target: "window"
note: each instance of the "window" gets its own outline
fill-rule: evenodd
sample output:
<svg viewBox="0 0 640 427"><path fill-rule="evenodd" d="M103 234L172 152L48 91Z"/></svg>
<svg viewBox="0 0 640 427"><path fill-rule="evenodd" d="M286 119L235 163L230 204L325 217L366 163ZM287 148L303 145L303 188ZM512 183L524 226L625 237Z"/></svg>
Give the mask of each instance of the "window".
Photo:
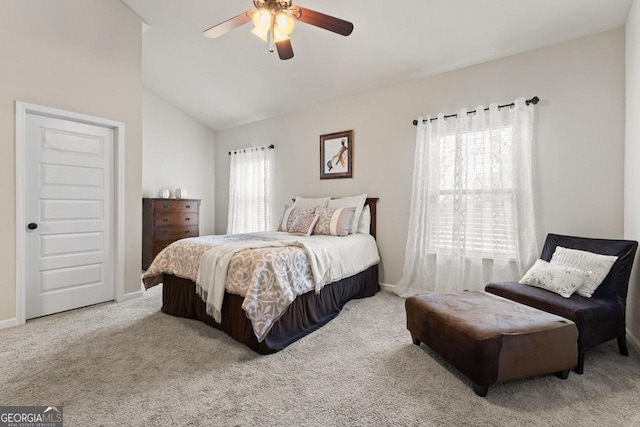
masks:
<svg viewBox="0 0 640 427"><path fill-rule="evenodd" d="M431 195L431 210L433 218L430 224L429 252L450 255L457 253L472 257L498 259L518 259L517 241L516 186L514 175L513 126L495 126L489 129L460 133L457 139L455 133L439 137L439 187Z"/></svg>
<svg viewBox="0 0 640 427"><path fill-rule="evenodd" d="M534 103L519 98L507 106L501 107L492 103L489 108L479 105L471 114L464 108L446 117L442 113L436 118L417 121L416 145L410 214L403 275L393 291L402 296L433 292L458 292L464 290L482 290L490 281L511 281L519 279L538 256L533 198L531 153L533 126Z"/></svg>
<svg viewBox="0 0 640 427"><path fill-rule="evenodd" d="M229 196L229 207L227 233L232 234L262 231L268 230L271 226L273 171L273 149L259 147L261 148L248 148L231 153Z"/></svg>

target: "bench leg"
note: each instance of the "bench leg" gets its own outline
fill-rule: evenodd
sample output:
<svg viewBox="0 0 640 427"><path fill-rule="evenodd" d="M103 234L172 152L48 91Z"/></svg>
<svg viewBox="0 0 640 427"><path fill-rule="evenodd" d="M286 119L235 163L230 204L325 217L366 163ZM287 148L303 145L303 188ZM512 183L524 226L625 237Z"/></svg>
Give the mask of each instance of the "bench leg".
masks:
<svg viewBox="0 0 640 427"><path fill-rule="evenodd" d="M486 397L488 391L489 385L479 385L475 383L471 383L473 384L473 390L475 394L481 397Z"/></svg>
<svg viewBox="0 0 640 427"><path fill-rule="evenodd" d="M628 348L627 346L626 335L623 335L617 338L617 340L620 354L624 356L629 356Z"/></svg>
<svg viewBox="0 0 640 427"><path fill-rule="evenodd" d="M567 379L570 372L570 370L564 370L566 371L561 371L554 373L554 375L561 379L565 380Z"/></svg>
<svg viewBox="0 0 640 427"><path fill-rule="evenodd" d="M584 367L584 353L579 353L578 356L578 364L575 366L574 371L576 373L580 375L584 374L583 373Z"/></svg>
<svg viewBox="0 0 640 427"><path fill-rule="evenodd" d="M414 336L413 335L412 333L411 337L412 335L412 340L413 344L418 345L416 346L420 346L421 342L421 341Z"/></svg>

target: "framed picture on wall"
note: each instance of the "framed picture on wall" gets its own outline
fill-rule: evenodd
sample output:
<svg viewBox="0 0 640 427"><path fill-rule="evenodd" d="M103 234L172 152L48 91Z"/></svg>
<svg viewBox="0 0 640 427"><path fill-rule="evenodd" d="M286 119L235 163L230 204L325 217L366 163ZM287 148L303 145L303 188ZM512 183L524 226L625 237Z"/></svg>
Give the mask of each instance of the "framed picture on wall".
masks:
<svg viewBox="0 0 640 427"><path fill-rule="evenodd" d="M353 130L320 135L320 179L347 178L352 178L353 150Z"/></svg>

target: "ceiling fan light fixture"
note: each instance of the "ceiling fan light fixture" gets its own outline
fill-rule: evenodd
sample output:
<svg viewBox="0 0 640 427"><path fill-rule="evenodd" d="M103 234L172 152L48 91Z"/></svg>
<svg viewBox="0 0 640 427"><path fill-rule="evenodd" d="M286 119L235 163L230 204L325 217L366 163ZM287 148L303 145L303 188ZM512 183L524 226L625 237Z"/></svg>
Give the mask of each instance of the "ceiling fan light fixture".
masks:
<svg viewBox="0 0 640 427"><path fill-rule="evenodd" d="M276 30L282 34L286 36L292 33L295 27L295 20L292 16L287 13L283 12L279 12L276 16L275 21Z"/></svg>
<svg viewBox="0 0 640 427"><path fill-rule="evenodd" d="M268 36L269 30L265 30L261 28L255 27L255 28L251 30L251 33L266 42L268 42Z"/></svg>
<svg viewBox="0 0 640 427"><path fill-rule="evenodd" d="M281 42L279 41L289 40L289 36L279 31L278 28L274 28L274 37L273 37L275 42Z"/></svg>
<svg viewBox="0 0 640 427"><path fill-rule="evenodd" d="M256 11L253 15L252 20L254 25L256 29L264 30L265 32L269 31L272 25L271 20L271 16L272 16L270 12L264 9L261 9Z"/></svg>

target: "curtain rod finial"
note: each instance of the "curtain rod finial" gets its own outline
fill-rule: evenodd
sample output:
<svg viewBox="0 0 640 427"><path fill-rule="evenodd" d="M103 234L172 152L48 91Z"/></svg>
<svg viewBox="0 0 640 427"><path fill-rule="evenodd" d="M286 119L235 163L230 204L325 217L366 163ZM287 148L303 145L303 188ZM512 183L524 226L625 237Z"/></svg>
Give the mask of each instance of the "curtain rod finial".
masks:
<svg viewBox="0 0 640 427"><path fill-rule="evenodd" d="M412 122L414 126L417 126L418 122L418 120L413 120L413 122Z"/></svg>
<svg viewBox="0 0 640 427"><path fill-rule="evenodd" d="M535 96L529 100L528 99L526 103L529 104L531 103L535 105L539 102L539 98L536 96Z"/></svg>

